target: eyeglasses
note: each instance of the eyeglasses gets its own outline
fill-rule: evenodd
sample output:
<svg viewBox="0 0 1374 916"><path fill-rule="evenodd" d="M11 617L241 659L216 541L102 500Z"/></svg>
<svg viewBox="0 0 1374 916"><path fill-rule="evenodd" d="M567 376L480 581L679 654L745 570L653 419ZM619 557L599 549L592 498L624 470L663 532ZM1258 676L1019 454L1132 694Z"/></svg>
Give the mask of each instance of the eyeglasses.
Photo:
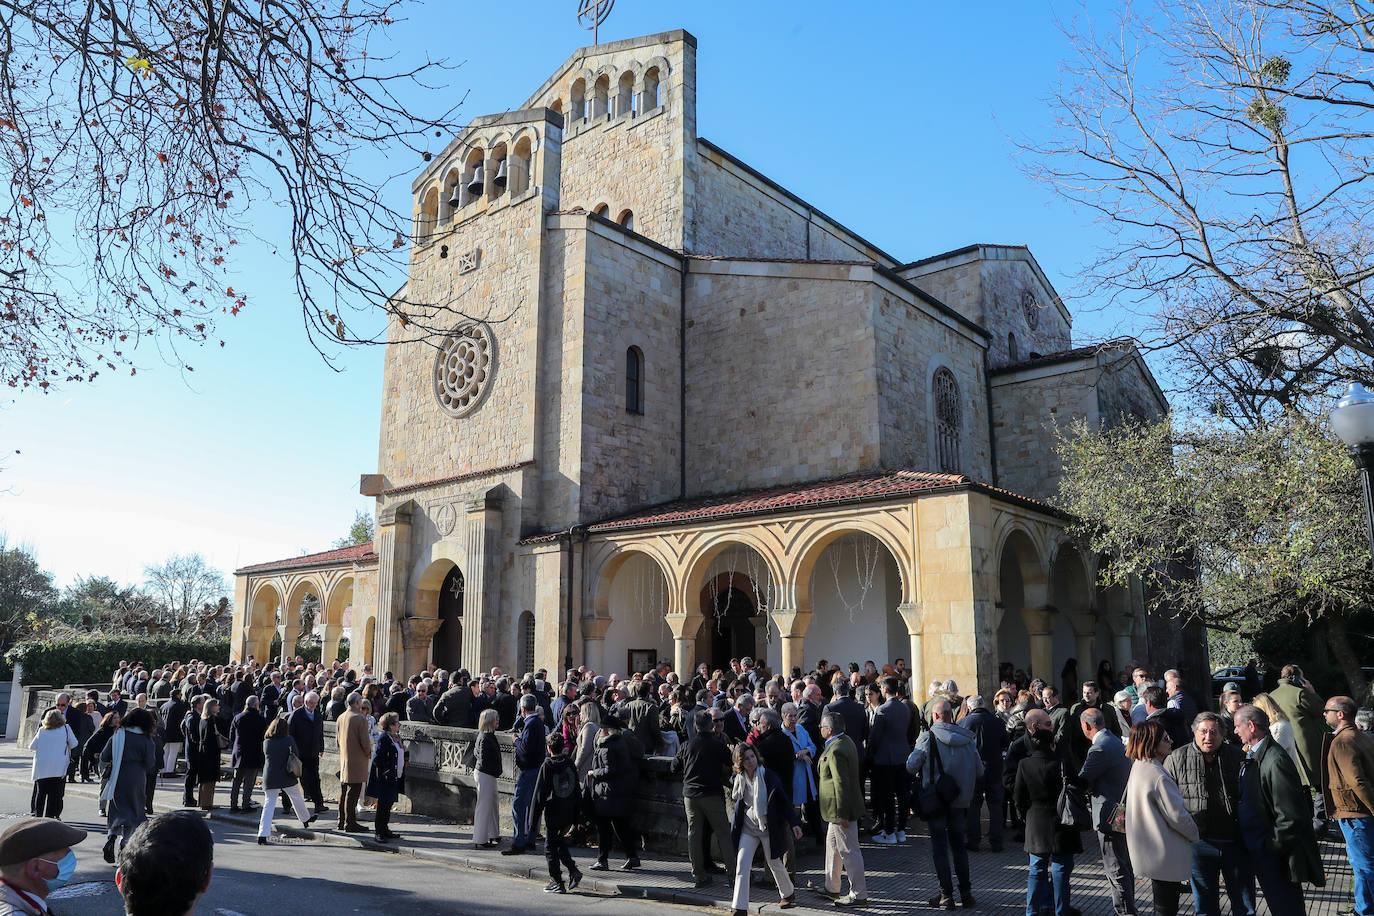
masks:
<svg viewBox="0 0 1374 916"><path fill-rule="evenodd" d="M1334 709L1323 709L1323 713L1340 713L1344 710Z"/></svg>

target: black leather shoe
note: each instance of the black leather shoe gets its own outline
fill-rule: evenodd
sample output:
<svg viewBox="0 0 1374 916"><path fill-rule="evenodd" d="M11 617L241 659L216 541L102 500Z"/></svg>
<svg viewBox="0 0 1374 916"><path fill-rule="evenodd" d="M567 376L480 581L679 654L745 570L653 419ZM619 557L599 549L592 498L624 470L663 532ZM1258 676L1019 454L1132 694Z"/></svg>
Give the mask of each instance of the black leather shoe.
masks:
<svg viewBox="0 0 1374 916"><path fill-rule="evenodd" d="M266 837L258 836L257 841L258 845L268 845L268 841Z"/></svg>
<svg viewBox="0 0 1374 916"><path fill-rule="evenodd" d="M581 883L583 876L581 871L574 868L569 868L569 876L567 884L567 888L570 890L576 889Z"/></svg>

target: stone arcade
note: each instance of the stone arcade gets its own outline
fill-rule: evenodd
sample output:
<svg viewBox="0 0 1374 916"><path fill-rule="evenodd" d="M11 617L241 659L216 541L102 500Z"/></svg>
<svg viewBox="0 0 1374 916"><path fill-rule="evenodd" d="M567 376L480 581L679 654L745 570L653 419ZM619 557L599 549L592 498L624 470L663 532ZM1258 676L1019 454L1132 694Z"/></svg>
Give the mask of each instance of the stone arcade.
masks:
<svg viewBox="0 0 1374 916"><path fill-rule="evenodd" d="M921 696L931 676L992 690L1004 661L1054 680L1071 656L1087 677L1101 660L1184 652L1177 626L1147 617L1140 592L1095 587L1098 562L1063 537L1064 518L1046 503L1058 477L1049 421L1083 416L1101 423L1160 414L1168 405L1138 353L1128 345L1074 349L1070 315L1025 246L977 244L907 263L887 254L696 132L696 39L677 31L579 49L517 111L475 119L414 181L414 233L409 280L398 297L453 305L452 333L439 343L393 323L385 361L378 469L362 477L361 492L376 499L377 536L373 543L238 570L232 652L267 659L275 637L294 647L304 598L315 595L326 660L347 634L353 660L408 674L427 664L520 672L576 664L627 674L666 659L681 672L749 653L779 670L831 661L909 659Z"/></svg>

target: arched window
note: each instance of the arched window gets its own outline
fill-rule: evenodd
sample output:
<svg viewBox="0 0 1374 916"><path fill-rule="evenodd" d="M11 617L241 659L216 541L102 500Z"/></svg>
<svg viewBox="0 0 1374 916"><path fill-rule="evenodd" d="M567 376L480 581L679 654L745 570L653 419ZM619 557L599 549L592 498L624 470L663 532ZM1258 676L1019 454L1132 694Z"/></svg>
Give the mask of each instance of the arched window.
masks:
<svg viewBox="0 0 1374 916"><path fill-rule="evenodd" d="M1017 343L1014 332L1009 332L1008 337L1008 352L1010 361L1015 362L1019 360L1019 352Z"/></svg>
<svg viewBox="0 0 1374 916"><path fill-rule="evenodd" d="M508 147L504 142L493 147L490 155L489 166L491 173L488 185L492 199L498 198L506 192L509 182L509 170L502 172L502 165L508 166Z"/></svg>
<svg viewBox="0 0 1374 916"><path fill-rule="evenodd" d="M603 74L594 84L593 101L591 116L595 119L604 119L609 111L610 84L608 75Z"/></svg>
<svg viewBox="0 0 1374 916"><path fill-rule="evenodd" d="M439 190L432 186L425 194L420 205L416 221L416 240L422 243L428 241L436 230L439 210Z"/></svg>
<svg viewBox="0 0 1374 916"><path fill-rule="evenodd" d="M576 121L582 121L586 115L586 101L585 97L586 89L584 80L578 78L571 87L570 95L569 116Z"/></svg>
<svg viewBox="0 0 1374 916"><path fill-rule="evenodd" d="M535 671L535 618L532 612L526 611L519 616L519 657L517 669L522 674Z"/></svg>
<svg viewBox="0 0 1374 916"><path fill-rule="evenodd" d="M642 351L638 347L630 346L626 353L625 386L625 403L627 412L640 415L644 413L643 385L644 381L644 359Z"/></svg>
<svg viewBox="0 0 1374 916"><path fill-rule="evenodd" d="M593 213L604 218L609 218L609 208L607 204L601 203L596 206L593 210Z"/></svg>
<svg viewBox="0 0 1374 916"><path fill-rule="evenodd" d="M640 111L650 111L660 105L660 79L658 67L651 67L645 73L643 79L642 101Z"/></svg>
<svg viewBox="0 0 1374 916"><path fill-rule="evenodd" d="M634 75L632 71L626 70L619 79L616 112L617 117L634 111Z"/></svg>
<svg viewBox="0 0 1374 916"><path fill-rule="evenodd" d="M631 210L625 208L617 218L617 223L622 226L632 231L634 230L634 217Z"/></svg>
<svg viewBox="0 0 1374 916"><path fill-rule="evenodd" d="M938 470L943 473L960 473L960 440L962 421L962 411L957 380L952 372L946 366L937 369L932 379L932 387Z"/></svg>
<svg viewBox="0 0 1374 916"><path fill-rule="evenodd" d="M512 197L522 193L529 188L532 159L532 145L529 137L522 137L516 143L508 166L510 170L508 185Z"/></svg>
<svg viewBox="0 0 1374 916"><path fill-rule="evenodd" d="M481 170L481 179L485 187L485 152L479 148L470 151L465 162L461 184L462 182L461 206L465 206L480 198L482 193L482 187L474 192L471 187L476 186L474 181Z"/></svg>
<svg viewBox="0 0 1374 916"><path fill-rule="evenodd" d="M562 115L564 111L563 107L563 103L561 99L556 99L550 104L549 108L556 113Z"/></svg>

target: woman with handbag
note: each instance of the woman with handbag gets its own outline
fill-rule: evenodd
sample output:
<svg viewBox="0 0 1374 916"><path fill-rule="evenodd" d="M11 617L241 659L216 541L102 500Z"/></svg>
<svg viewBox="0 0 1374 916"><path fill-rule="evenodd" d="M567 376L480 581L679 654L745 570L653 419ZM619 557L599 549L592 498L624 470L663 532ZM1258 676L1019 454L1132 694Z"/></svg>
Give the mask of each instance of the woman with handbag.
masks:
<svg viewBox="0 0 1374 916"><path fill-rule="evenodd" d="M1052 903L1055 916L1068 916L1072 911L1070 903L1070 881L1075 855L1083 851L1080 833L1076 828L1063 826L1058 810L1059 800L1065 786L1066 774L1063 763L1054 748L1054 733L1048 716L1042 711L1034 711L1026 719L1031 754L1018 765L1014 794L1016 806L1025 823L1024 849L1030 856L1030 870L1026 900L1026 915L1033 916L1046 910Z"/></svg>
<svg viewBox="0 0 1374 916"><path fill-rule="evenodd" d="M34 781L31 805L32 816L60 819L63 808L65 781L72 751L78 747L77 738L66 721L63 711L54 708L47 712L42 721L42 727L34 736L29 746L34 753L31 775Z"/></svg>
<svg viewBox="0 0 1374 916"><path fill-rule="evenodd" d="M309 811L299 780L302 765L294 740L289 736L286 718L276 716L268 726L263 744L265 767L263 774L264 798L258 833L258 843L265 846L271 833L272 823L280 793L284 792L289 798L297 816L305 828L316 818Z"/></svg>
<svg viewBox="0 0 1374 916"><path fill-rule="evenodd" d="M794 907L795 890L782 859L802 832L789 787L784 787L777 775L761 766L755 748L744 743L736 745L733 755L735 775L731 793L736 805L732 822L732 842L737 852L732 902L733 916L745 916L748 912L750 873L755 851L760 847L781 896L779 910Z"/></svg>
<svg viewBox="0 0 1374 916"><path fill-rule="evenodd" d="M122 727L104 747L100 757L100 771L103 775L100 799L107 807L107 839L102 850L106 863L114 864L116 841L122 850L129 837L147 818L148 799L146 794L149 774L156 773L159 762L154 743L149 735L153 725L152 713L146 708L134 708L124 717Z"/></svg>
<svg viewBox="0 0 1374 916"><path fill-rule="evenodd" d="M399 795L399 787L404 765L404 753L399 735L399 716L392 711L383 715L379 723L381 731L370 766L370 770L366 790L368 796L376 799L375 835L377 840L384 843L401 837L388 829L391 810Z"/></svg>
<svg viewBox="0 0 1374 916"><path fill-rule="evenodd" d="M492 707L482 711L479 717L474 761L477 783L477 795L474 815L473 840L475 848L493 848L499 845L500 835L497 780L502 774L502 763L499 743L494 734L499 722L499 712Z"/></svg>
<svg viewBox="0 0 1374 916"><path fill-rule="evenodd" d="M1134 761L1125 794L1125 831L1136 878L1150 878L1156 916L1177 916L1181 886L1192 877L1192 845L1200 839L1198 827L1186 807L1176 781L1162 766L1172 749L1171 741L1162 723L1152 718L1134 725L1125 754Z"/></svg>

